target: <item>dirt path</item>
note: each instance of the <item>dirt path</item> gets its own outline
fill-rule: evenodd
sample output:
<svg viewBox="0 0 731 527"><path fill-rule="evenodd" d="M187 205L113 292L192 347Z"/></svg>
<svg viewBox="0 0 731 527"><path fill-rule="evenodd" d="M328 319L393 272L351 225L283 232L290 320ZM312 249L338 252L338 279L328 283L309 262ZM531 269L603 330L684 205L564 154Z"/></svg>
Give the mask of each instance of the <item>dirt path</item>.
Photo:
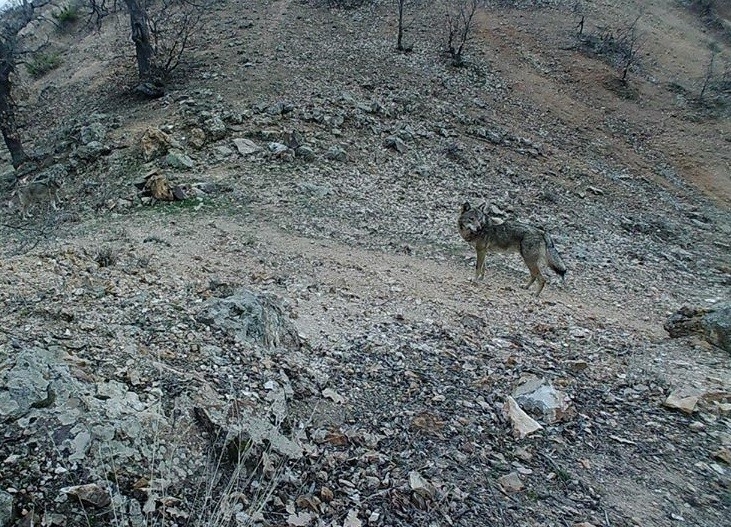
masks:
<svg viewBox="0 0 731 527"><path fill-rule="evenodd" d="M139 241L152 234L172 242L171 248L155 249L161 264L174 273L203 283L214 278L244 285L268 285L284 298L296 300L297 323L303 333L313 338L333 339L357 332L366 324L396 316L412 319L439 319L454 324L466 315L486 318L497 324L517 325L526 329L543 322L568 325L601 324L624 328L646 338L662 338L662 318L652 317L638 304L636 309L618 308L610 301L602 300L569 279L564 284L554 275L539 299L521 287L527 275L518 255L493 255L488 264L488 278L478 283L472 279L474 256L466 243L461 257L432 255L437 259L427 259L405 254L389 253L345 245L335 241L300 237L263 224L254 227L248 222L235 222L226 216L186 223L184 236L177 222L163 227L153 227L130 217L124 228L127 237ZM506 261L520 268L522 275L505 266Z"/></svg>
<svg viewBox="0 0 731 527"><path fill-rule="evenodd" d="M262 50L271 50L275 41L281 28L284 17L291 5L293 0L274 0L267 6L264 17L267 22L261 35L260 44Z"/></svg>

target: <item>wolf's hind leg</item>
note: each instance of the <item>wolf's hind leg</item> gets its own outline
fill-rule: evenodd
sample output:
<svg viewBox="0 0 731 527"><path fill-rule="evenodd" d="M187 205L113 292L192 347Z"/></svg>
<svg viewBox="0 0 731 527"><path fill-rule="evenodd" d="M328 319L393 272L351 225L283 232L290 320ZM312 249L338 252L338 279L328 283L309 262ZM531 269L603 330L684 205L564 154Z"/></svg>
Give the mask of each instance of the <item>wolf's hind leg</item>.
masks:
<svg viewBox="0 0 731 527"><path fill-rule="evenodd" d="M527 265L531 274L531 276L524 288L527 289L535 282L538 281L538 288L535 296L539 296L541 292L545 285L546 281L541 272L537 262L526 262L526 266Z"/></svg>

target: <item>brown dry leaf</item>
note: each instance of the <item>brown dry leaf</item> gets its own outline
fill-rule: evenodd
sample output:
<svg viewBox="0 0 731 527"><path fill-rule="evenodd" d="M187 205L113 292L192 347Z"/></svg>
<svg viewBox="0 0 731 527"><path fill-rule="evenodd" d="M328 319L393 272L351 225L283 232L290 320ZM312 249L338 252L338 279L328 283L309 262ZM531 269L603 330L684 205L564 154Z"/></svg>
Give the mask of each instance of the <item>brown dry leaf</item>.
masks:
<svg viewBox="0 0 731 527"><path fill-rule="evenodd" d="M318 497L310 495L308 496L299 496L295 501L296 505L301 508L307 508L317 513L319 510L318 506L320 505L321 501Z"/></svg>
<svg viewBox="0 0 731 527"><path fill-rule="evenodd" d="M329 431L325 437L325 441L333 445L338 446L344 446L348 445L349 441L348 437L343 433L339 431Z"/></svg>
<svg viewBox="0 0 731 527"><path fill-rule="evenodd" d="M135 490L139 490L149 486L149 481L146 477L141 477L134 483L132 488Z"/></svg>
<svg viewBox="0 0 731 527"><path fill-rule="evenodd" d="M83 502L98 508L106 507L111 501L108 491L96 484L92 483L90 484L80 485L62 488L59 492L74 496Z"/></svg>
<svg viewBox="0 0 731 527"><path fill-rule="evenodd" d="M444 421L439 420L436 416L428 413L423 413L414 417L411 423L413 428L437 435L444 425Z"/></svg>
<svg viewBox="0 0 731 527"><path fill-rule="evenodd" d="M322 487L320 490L320 496L324 502L328 502L332 501L334 497L334 493L333 492L330 488L326 487Z"/></svg>

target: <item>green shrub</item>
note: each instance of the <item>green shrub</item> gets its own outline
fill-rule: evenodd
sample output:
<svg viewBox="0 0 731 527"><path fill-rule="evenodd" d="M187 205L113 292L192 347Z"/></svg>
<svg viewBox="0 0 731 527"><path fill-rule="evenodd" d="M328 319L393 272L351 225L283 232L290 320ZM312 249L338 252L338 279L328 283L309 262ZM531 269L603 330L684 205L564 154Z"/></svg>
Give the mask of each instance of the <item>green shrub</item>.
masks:
<svg viewBox="0 0 731 527"><path fill-rule="evenodd" d="M35 54L29 62L25 64L26 69L32 77L37 78L58 67L61 63L61 59L58 53L54 52L43 53L45 52L40 52Z"/></svg>
<svg viewBox="0 0 731 527"><path fill-rule="evenodd" d="M63 7L62 7L60 11L54 13L53 16L61 28L71 25L79 19L79 8L75 5L69 4Z"/></svg>

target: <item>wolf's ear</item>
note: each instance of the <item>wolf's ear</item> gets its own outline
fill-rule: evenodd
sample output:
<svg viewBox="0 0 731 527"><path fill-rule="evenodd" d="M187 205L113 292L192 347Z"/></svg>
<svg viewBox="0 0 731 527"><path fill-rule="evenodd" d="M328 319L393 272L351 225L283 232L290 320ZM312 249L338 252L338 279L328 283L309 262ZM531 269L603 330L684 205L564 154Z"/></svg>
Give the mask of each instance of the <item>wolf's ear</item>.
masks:
<svg viewBox="0 0 731 527"><path fill-rule="evenodd" d="M469 202L464 202L461 208L461 213L464 213L472 209L470 205Z"/></svg>

